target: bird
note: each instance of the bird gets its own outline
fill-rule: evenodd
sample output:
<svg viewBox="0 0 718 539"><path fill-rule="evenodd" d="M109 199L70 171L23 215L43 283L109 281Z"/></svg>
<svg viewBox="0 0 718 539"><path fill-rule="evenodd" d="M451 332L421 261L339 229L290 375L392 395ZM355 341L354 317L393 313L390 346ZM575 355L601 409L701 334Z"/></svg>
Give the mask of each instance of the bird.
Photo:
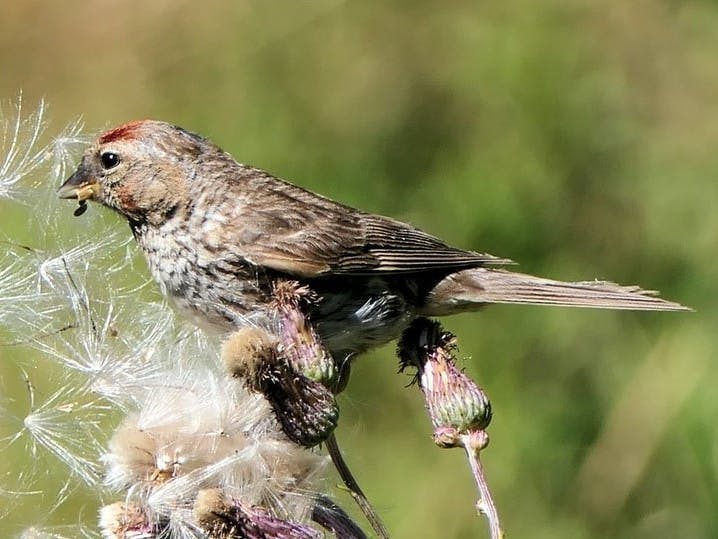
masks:
<svg viewBox="0 0 718 539"><path fill-rule="evenodd" d="M129 122L102 133L85 151L75 171L58 189L59 198L78 200L77 216L85 211L87 201L97 202L125 217L154 279L174 305L200 327L227 334L252 323L269 323L272 319L272 287L279 280L293 280L309 288L318 299L311 306L310 319L327 349L343 362L369 349L396 339L417 317L439 317L478 309L490 304L520 304L656 311L684 311L690 308L659 298L655 292L604 281L564 282L511 271L511 260L455 247L409 224L356 209L282 180L263 170L240 163L208 139L170 123L153 120Z"/></svg>

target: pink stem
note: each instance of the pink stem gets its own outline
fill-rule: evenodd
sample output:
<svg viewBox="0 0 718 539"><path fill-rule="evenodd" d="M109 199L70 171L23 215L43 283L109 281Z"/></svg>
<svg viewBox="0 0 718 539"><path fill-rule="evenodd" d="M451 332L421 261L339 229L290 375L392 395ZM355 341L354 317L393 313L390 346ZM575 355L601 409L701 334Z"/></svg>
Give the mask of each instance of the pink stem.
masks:
<svg viewBox="0 0 718 539"><path fill-rule="evenodd" d="M491 539L503 539L504 535L500 525L499 517L488 485L486 481L482 465L479 456L480 451L486 444L488 439L483 431L479 433L473 433L461 436L462 443L466 451L469 462L479 493L479 499L476 505L478 511L486 516L489 522L490 534ZM477 434L483 434L482 440L487 440L484 442L477 443Z"/></svg>

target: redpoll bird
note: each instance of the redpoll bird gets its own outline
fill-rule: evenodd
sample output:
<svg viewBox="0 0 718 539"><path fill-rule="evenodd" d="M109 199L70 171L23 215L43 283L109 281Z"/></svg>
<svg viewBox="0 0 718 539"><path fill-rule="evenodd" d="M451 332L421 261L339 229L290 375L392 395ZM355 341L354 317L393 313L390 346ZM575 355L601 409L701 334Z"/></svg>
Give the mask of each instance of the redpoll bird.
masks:
<svg viewBox="0 0 718 539"><path fill-rule="evenodd" d="M653 293L607 282L561 282L508 271L499 267L509 261L486 254L458 249L410 225L388 218L363 212L292 185L260 169L241 164L210 141L178 127L159 121L136 121L107 131L90 146L74 174L59 188L59 197L80 200L79 216L87 199L99 202L124 216L147 259L154 279L181 310L188 311L199 324L229 331L246 324L249 319L272 318L272 286L279 279L293 279L310 288L319 299L312 308L311 319L326 346L340 359L397 338L416 316L439 316L477 309L489 303L533 304L640 310L686 310L684 306L657 298Z"/></svg>

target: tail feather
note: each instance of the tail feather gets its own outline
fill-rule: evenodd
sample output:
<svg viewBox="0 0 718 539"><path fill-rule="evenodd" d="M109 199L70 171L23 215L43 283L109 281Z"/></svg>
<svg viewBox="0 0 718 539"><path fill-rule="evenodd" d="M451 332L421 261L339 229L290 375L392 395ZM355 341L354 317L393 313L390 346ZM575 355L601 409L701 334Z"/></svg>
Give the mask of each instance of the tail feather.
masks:
<svg viewBox="0 0 718 539"><path fill-rule="evenodd" d="M426 310L431 314L447 314L453 312L458 312L489 303L545 305L613 309L655 311L690 311L691 309L677 303L658 298L656 291L644 290L637 286L623 286L611 282L599 281L562 282L498 269L476 268L451 274L435 286L427 299Z"/></svg>

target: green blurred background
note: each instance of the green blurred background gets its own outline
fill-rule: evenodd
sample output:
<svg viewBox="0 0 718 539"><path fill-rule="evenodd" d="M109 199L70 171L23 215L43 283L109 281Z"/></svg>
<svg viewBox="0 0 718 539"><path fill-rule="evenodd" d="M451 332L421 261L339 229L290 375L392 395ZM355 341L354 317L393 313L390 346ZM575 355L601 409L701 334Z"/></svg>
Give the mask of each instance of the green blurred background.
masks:
<svg viewBox="0 0 718 539"><path fill-rule="evenodd" d="M485 387L496 410L484 461L508 537L554 538L718 538L717 328L718 171L718 4L708 1L541 0L475 1L195 1L177 0L47 2L24 0L0 4L0 98L10 100L22 89L28 106L45 96L56 128L81 114L92 131L146 116L166 120L207 135L239 159L351 205L406 220L457 245L515 259L524 271L567 280L605 278L661 290L664 296L695 307L695 314L619 313L503 306L444 320L458 335L467 371ZM475 491L462 453L434 448L420 393L398 371L392 345L360 359L344 397L338 436L354 471L395 537L485 537L486 524L474 512ZM79 495L77 504L49 515L23 500L0 527L4 534L30 523L58 524L93 519L93 498ZM23 223L0 214L1 232L22 235ZM23 466L5 457L4 474ZM12 351L0 348L0 372ZM124 227L119 218L109 217L108 226Z"/></svg>

